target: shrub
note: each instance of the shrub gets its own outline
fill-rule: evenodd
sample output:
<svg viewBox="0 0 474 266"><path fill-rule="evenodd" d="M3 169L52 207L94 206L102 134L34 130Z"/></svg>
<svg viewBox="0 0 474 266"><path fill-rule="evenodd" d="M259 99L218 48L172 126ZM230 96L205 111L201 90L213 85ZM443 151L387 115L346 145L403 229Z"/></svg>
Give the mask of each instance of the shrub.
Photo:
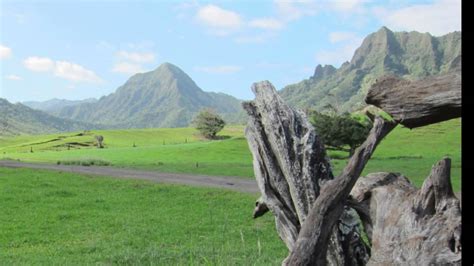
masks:
<svg viewBox="0 0 474 266"><path fill-rule="evenodd" d="M328 148L337 150L348 151L351 157L357 147L365 141L372 127L372 123L368 120L362 121L357 120L351 117L349 113L345 113L341 115L335 113L331 114L325 114L311 110L310 115L310 121L313 125L324 143Z"/></svg>
<svg viewBox="0 0 474 266"><path fill-rule="evenodd" d="M218 114L213 111L209 109L205 109L200 111L198 115L194 118L192 123L196 128L205 138L212 139L216 139L216 134L224 128L225 122Z"/></svg>

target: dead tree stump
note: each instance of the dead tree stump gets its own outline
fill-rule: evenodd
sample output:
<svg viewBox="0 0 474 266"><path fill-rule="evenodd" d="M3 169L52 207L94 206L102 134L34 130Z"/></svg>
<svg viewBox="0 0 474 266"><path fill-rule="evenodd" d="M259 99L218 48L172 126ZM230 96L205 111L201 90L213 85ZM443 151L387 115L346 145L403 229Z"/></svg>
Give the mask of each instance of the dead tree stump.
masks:
<svg viewBox="0 0 474 266"><path fill-rule="evenodd" d="M253 158L255 176L262 195L257 201L253 217L258 217L270 210L275 217L276 227L279 235L289 249L290 255L283 261L284 265L405 265L460 264L461 252L461 218L459 201L453 195L450 180L450 159L444 159L435 166L420 191L413 187L405 177L393 174L374 174L359 180L361 173L379 143L399 122L409 126L420 126L460 116L455 107L441 116L437 108L428 108L419 116L415 108L404 108L405 113L400 116L395 115L393 122L376 117L371 131L365 142L357 149L340 175L334 178L323 144L302 112L293 110L283 102L272 85L267 81L253 84L252 89L256 96L255 100L242 104L250 117L245 132ZM354 209L359 215L372 246L372 251L363 243L358 229L359 221ZM434 94L443 91L444 95L455 95L445 100L457 102L457 92L451 92L443 87L457 88L448 82L434 90ZM439 95L431 97L425 88L422 93L425 100L436 98L440 106L444 106ZM399 102L403 105L404 97L400 97Z"/></svg>
<svg viewBox="0 0 474 266"><path fill-rule="evenodd" d="M351 192L351 204L359 213L368 237L371 242L372 252L368 265L461 265L461 212L459 200L454 196L450 179L450 159L446 158L438 162L432 169L431 173L424 182L421 189L416 189L407 178L399 174L387 173L378 173L370 174L365 178L360 178Z"/></svg>
<svg viewBox="0 0 474 266"><path fill-rule="evenodd" d="M294 249L299 233L314 203L321 193L321 187L334 178L323 144L306 118L304 113L293 110L283 102L272 85L268 82L253 84L252 89L256 96L256 100L242 104L250 117L245 133L253 156L253 162L256 179L262 195L257 201L253 217L257 217L269 210L275 215L276 227L280 238L284 241L290 252ZM360 236L358 219L354 212L348 209L334 219L338 226L328 228L327 234L331 236L325 258L329 265L363 265L369 257L367 248Z"/></svg>

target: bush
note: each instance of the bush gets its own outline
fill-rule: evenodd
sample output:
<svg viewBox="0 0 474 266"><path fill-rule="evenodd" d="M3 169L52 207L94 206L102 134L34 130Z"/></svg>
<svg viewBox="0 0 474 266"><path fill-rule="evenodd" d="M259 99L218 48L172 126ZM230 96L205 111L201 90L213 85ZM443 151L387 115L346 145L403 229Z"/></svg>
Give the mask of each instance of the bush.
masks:
<svg viewBox="0 0 474 266"><path fill-rule="evenodd" d="M365 141L372 127L372 123L368 120L362 121L352 118L348 112L341 115L335 114L325 114L311 110L310 115L310 121L313 125L326 146L329 148L337 150L348 151L351 157L357 147ZM348 149L344 148L348 146Z"/></svg>
<svg viewBox="0 0 474 266"><path fill-rule="evenodd" d="M212 139L216 139L216 134L224 128L225 122L218 114L213 111L209 109L205 109L200 111L198 115L194 118L192 123L196 128L205 138Z"/></svg>

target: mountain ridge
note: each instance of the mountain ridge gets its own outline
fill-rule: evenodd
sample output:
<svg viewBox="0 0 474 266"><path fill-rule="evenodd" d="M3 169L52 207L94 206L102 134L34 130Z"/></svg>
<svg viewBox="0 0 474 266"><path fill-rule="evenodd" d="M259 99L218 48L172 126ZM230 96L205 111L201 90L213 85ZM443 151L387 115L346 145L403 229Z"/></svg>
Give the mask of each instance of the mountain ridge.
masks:
<svg viewBox="0 0 474 266"><path fill-rule="evenodd" d="M394 32L386 27L382 27L378 31L368 35L355 51L351 60L345 62L337 69L330 65L322 66L318 65L315 70L314 75L298 83L288 85L279 91L280 95L292 106L303 109L310 109L322 110L329 104L338 106L341 111L354 111L362 108L366 105L363 100L367 91L377 78L385 74L393 74L408 79L417 79L432 75L444 73L460 68L461 58L461 32L455 31L436 38L428 33L422 33L414 31L406 32Z"/></svg>
<svg viewBox="0 0 474 266"><path fill-rule="evenodd" d="M0 118L0 136L10 135L33 134L38 134L53 133L71 131L97 129L102 129L102 126L90 123L79 122L61 118L59 118L42 111L33 109L20 103L14 104L5 99L0 98Z"/></svg>
<svg viewBox="0 0 474 266"><path fill-rule="evenodd" d="M180 68L170 63L166 62L150 72L134 74L121 86L117 88L115 92L102 97L96 102L64 107L52 114L62 117L82 121L92 121L109 126L120 126L128 128L167 127L179 127L188 126L194 116L203 108L213 108L229 122L237 122L242 117L243 112L240 106L240 101L232 96L221 93L205 92Z"/></svg>
<svg viewBox="0 0 474 266"><path fill-rule="evenodd" d="M29 107L33 109L49 112L53 112L57 110L66 106L72 106L84 103L89 103L98 101L97 99L93 98L89 98L81 100L71 100L54 98L49 100L43 101L25 101L20 103L22 104Z"/></svg>

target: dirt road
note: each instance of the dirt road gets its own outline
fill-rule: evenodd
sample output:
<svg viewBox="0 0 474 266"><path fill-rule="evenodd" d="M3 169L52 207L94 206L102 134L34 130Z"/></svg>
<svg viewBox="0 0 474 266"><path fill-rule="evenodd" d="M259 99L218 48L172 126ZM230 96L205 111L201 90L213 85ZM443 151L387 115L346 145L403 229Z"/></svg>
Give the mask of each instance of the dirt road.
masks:
<svg viewBox="0 0 474 266"><path fill-rule="evenodd" d="M51 164L35 163L30 163L15 161L10 161L0 160L0 167L21 168L43 169L68 172L93 175L109 176L112 177L126 179L138 179L147 180L160 183L172 183L196 186L222 188L243 192L254 193L258 193L259 191L256 181L252 179L233 177L196 175L173 173L163 173L152 171L132 169L126 169L110 167L90 166L55 165ZM456 197L461 200L461 192L455 192Z"/></svg>
<svg viewBox="0 0 474 266"><path fill-rule="evenodd" d="M196 175L172 173L162 173L153 171L132 169L126 169L110 167L96 166L59 165L36 163L30 163L15 161L0 160L0 167L19 168L24 168L43 169L75 173L93 175L107 176L125 179L136 179L147 180L160 183L172 183L196 186L222 188L251 193L258 193L259 191L256 181L252 179L233 177Z"/></svg>

